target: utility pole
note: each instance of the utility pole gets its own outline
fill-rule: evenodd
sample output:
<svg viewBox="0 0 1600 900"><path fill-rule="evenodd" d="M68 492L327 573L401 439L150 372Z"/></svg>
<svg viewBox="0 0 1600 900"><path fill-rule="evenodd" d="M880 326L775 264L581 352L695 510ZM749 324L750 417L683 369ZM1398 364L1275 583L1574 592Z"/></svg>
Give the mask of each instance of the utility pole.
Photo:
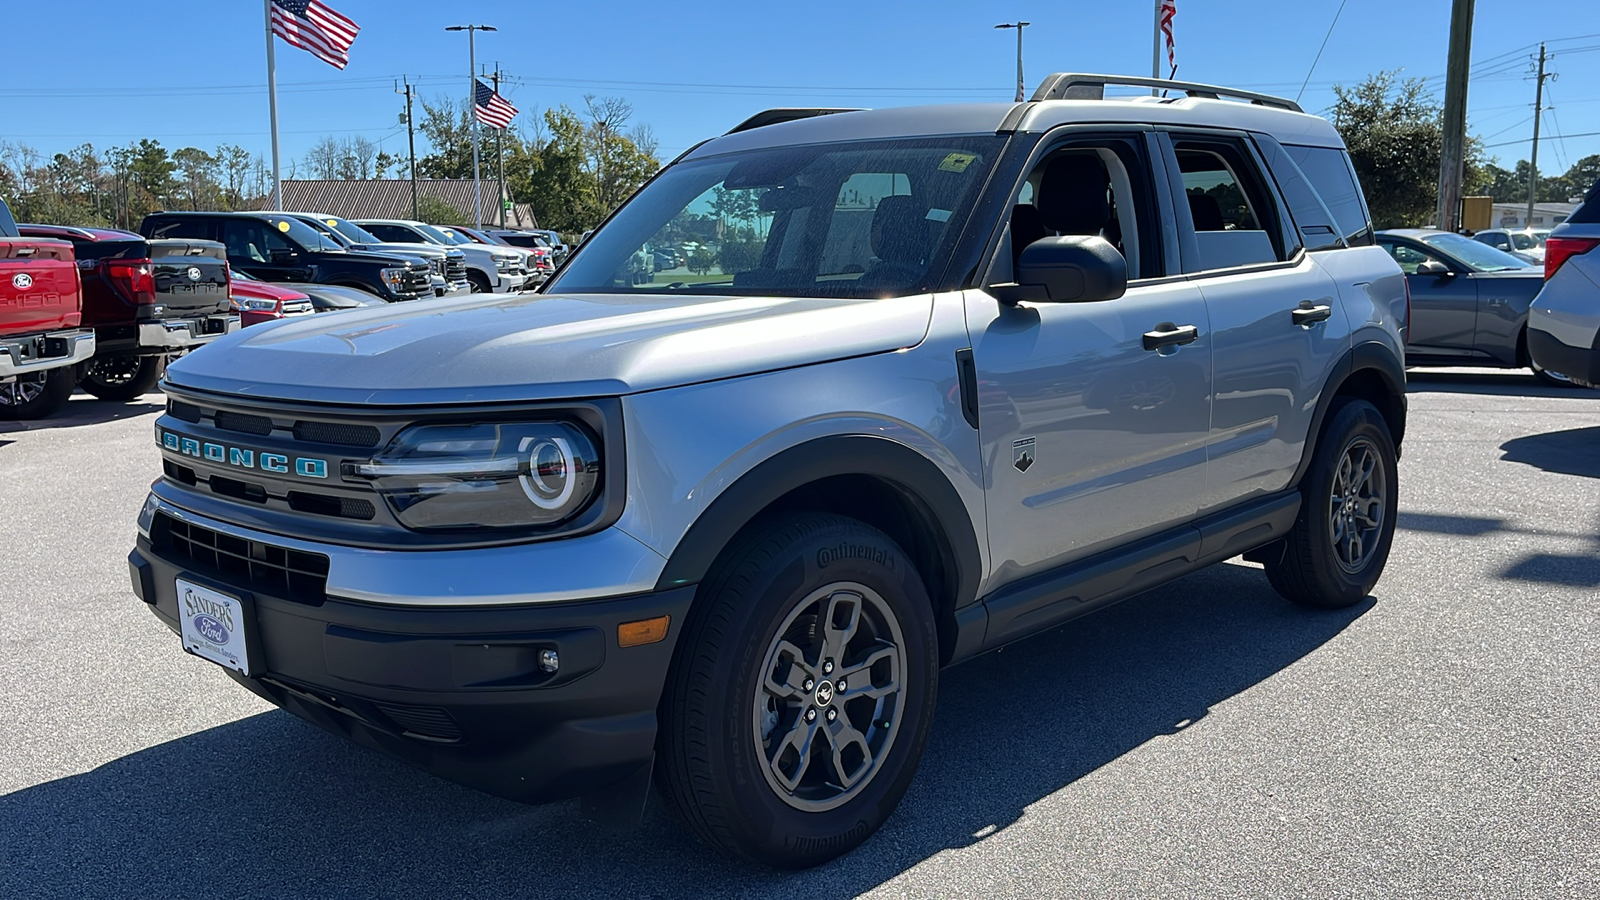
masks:
<svg viewBox="0 0 1600 900"><path fill-rule="evenodd" d="M1547 57L1544 43L1541 43L1538 61L1533 139L1531 152L1527 210L1524 222L1524 228L1531 228L1534 211L1538 178L1538 164L1539 135L1542 116L1542 91L1545 80L1554 75L1547 75L1546 68Z"/></svg>
<svg viewBox="0 0 1600 900"><path fill-rule="evenodd" d="M414 136L413 102L414 88L406 78L403 92L406 98L406 106L405 119L408 132L409 162L409 173L411 185L411 193L413 220L419 219L419 211ZM398 89L395 93L403 93Z"/></svg>
<svg viewBox="0 0 1600 900"><path fill-rule="evenodd" d="M1474 13L1474 0L1453 0L1447 71L1436 223L1440 231L1455 232L1459 230L1466 133L1466 114L1470 61L1471 35Z"/></svg>
<svg viewBox="0 0 1600 900"><path fill-rule="evenodd" d="M497 170L497 206L499 210L499 224L501 229L505 229L505 197L504 174L503 139L505 129L497 129L496 138ZM498 61L492 78L494 92L498 94L502 76Z"/></svg>
<svg viewBox="0 0 1600 900"><path fill-rule="evenodd" d="M997 29L1015 29L1017 34L1017 85L1015 102L1023 102L1025 98L1025 87L1023 65L1023 30L1033 23L1019 20L1015 23L1004 23L993 26Z"/></svg>

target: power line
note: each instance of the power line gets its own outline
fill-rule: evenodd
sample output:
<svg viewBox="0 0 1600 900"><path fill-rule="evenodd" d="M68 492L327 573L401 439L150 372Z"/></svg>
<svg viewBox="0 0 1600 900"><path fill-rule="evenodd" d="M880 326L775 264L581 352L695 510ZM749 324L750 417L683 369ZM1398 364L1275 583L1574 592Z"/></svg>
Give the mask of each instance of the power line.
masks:
<svg viewBox="0 0 1600 900"><path fill-rule="evenodd" d="M1335 14L1322 43L1308 70L1306 77L1295 99L1297 104L1309 83L1311 75L1314 71L1325 49L1333 31L1348 0L1342 0Z"/></svg>
<svg viewBox="0 0 1600 900"><path fill-rule="evenodd" d="M1600 136L1600 131L1593 131L1568 134L1542 135L1540 140L1545 141L1555 139L1561 139L1567 137L1585 137ZM1521 140L1516 140L1483 145L1486 149L1495 147L1515 145L1523 144L1528 142Z"/></svg>

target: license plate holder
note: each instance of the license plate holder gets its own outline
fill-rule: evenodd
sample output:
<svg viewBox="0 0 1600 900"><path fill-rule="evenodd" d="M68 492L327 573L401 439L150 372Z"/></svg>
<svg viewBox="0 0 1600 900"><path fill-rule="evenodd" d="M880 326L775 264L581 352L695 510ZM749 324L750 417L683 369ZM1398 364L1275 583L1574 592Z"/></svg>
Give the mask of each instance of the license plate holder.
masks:
<svg viewBox="0 0 1600 900"><path fill-rule="evenodd" d="M259 656L254 647L254 612L250 597L212 588L185 576L175 578L181 639L185 651L249 677L255 673L255 662Z"/></svg>

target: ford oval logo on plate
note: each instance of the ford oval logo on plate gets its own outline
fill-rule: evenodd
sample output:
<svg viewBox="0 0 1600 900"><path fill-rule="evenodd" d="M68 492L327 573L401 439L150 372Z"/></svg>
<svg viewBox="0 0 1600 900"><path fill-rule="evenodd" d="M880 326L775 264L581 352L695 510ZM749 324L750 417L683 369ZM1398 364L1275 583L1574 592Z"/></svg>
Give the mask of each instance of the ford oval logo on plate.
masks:
<svg viewBox="0 0 1600 900"><path fill-rule="evenodd" d="M202 278L202 271L197 267L190 267L187 269L186 276L190 281L197 282Z"/></svg>
<svg viewBox="0 0 1600 900"><path fill-rule="evenodd" d="M194 617L193 622L196 632L206 639L218 644L226 644L229 637L228 631L219 619L202 613Z"/></svg>
<svg viewBox="0 0 1600 900"><path fill-rule="evenodd" d="M34 281L31 275L27 273L18 273L12 278L12 283L15 288L21 290L25 290L31 287Z"/></svg>

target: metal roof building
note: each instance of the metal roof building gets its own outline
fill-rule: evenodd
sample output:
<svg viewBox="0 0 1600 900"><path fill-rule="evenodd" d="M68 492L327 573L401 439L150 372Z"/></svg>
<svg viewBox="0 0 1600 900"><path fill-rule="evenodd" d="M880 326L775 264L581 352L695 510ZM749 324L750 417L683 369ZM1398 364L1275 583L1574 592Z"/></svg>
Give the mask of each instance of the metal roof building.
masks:
<svg viewBox="0 0 1600 900"><path fill-rule="evenodd" d="M281 183L282 200L278 208L321 212L346 218L412 219L411 181L404 179L377 180L286 180ZM417 179L417 198L434 198L460 210L463 222L473 222L473 182L469 180L441 179ZM506 226L518 228L539 228L537 220L528 204L515 202L505 213ZM485 224L497 224L500 220L496 207L495 182L486 179L480 183L480 198Z"/></svg>

